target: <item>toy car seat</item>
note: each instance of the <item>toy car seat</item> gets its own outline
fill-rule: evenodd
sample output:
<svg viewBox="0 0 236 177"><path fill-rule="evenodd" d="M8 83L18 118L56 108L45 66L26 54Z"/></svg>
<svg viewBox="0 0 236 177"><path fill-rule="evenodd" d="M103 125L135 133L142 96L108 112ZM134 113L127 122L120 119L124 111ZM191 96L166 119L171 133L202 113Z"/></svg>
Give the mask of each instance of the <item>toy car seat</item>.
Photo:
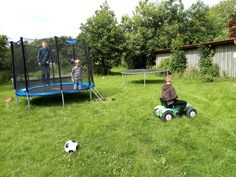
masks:
<svg viewBox="0 0 236 177"><path fill-rule="evenodd" d="M162 98L161 99L160 97L161 105L166 107L167 108L172 108L174 106L172 105L168 105L166 101Z"/></svg>

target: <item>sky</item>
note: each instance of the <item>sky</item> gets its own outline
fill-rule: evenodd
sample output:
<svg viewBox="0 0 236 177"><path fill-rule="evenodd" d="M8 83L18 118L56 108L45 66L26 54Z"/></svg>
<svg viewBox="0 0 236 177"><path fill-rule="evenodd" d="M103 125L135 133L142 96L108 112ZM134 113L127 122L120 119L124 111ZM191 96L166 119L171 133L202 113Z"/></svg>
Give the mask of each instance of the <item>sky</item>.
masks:
<svg viewBox="0 0 236 177"><path fill-rule="evenodd" d="M86 23L87 19L91 17L95 14L95 11L100 9L100 6L105 0L46 0L41 0L37 1L31 0L0 0L0 35L5 34L9 39L9 41L18 41L22 37L32 39L37 39L58 36L66 36L77 37L80 32L81 23ZM116 17L119 23L121 21L121 17L126 14L132 17L132 13L140 0L107 0L111 10L115 12ZM188 9L193 3L197 2L197 0L181 0L184 4L185 9ZM201 0L206 4L211 7L221 1L219 0ZM154 2L158 2L158 0L149 0Z"/></svg>

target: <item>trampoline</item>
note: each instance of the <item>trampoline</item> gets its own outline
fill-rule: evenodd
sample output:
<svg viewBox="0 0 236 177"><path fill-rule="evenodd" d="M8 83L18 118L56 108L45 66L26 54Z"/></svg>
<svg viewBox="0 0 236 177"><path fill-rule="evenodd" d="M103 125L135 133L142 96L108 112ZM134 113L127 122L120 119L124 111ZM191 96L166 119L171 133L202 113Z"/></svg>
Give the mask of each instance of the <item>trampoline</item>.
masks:
<svg viewBox="0 0 236 177"><path fill-rule="evenodd" d="M170 70L157 70L141 69L132 69L134 70L129 70L121 72L123 77L123 86L126 82L127 84L127 79L126 75L129 74L144 74L144 88L146 84L146 80L145 77L146 73L152 73L163 72L164 74L164 81L165 79L165 72L166 72L168 76L168 71Z"/></svg>
<svg viewBox="0 0 236 177"><path fill-rule="evenodd" d="M46 85L45 87L44 85L32 87L28 87L28 96L32 97L35 96L47 96L52 95L61 94L60 82L55 84L50 84L50 86ZM63 91L64 95L66 93L70 93L87 90L92 88L96 85L93 84L89 85L89 83L82 83L82 89L76 90L74 90L74 83L70 82L72 83L62 83ZM16 91L16 95L18 96L22 96L27 97L27 95L26 88L23 88Z"/></svg>
<svg viewBox="0 0 236 177"><path fill-rule="evenodd" d="M27 97L29 110L30 108L30 101L29 97L40 96L49 96L59 94L61 94L63 106L64 106L64 94L84 91L89 90L90 92L90 99L92 99L92 92L95 86L93 78L91 61L89 53L89 49L88 44L84 40L70 40L62 38L55 37L53 38L41 39L37 40L31 39L25 39L21 37L18 42L11 42L12 67L13 69L13 81L16 99L17 104L18 102L18 96ZM42 41L46 41L50 50L51 54L51 59L49 67L50 71L48 81L50 82L50 86L47 84L43 85L42 79L42 75L41 66L38 65L37 58L38 52L41 47ZM71 70L75 65L73 60L80 59L81 66L85 67L86 69L82 71L82 77L83 82L82 85L82 89L74 90L74 84L71 80ZM71 41L74 43L69 43Z"/></svg>

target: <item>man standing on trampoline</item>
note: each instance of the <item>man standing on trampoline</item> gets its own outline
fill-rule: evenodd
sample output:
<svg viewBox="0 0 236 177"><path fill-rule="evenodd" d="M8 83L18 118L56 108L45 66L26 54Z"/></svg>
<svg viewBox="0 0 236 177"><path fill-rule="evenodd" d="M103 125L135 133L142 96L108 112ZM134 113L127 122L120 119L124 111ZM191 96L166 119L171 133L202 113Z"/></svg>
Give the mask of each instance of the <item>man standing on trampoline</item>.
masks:
<svg viewBox="0 0 236 177"><path fill-rule="evenodd" d="M37 58L38 64L40 67L41 65L42 75L42 81L44 85L45 86L46 86L46 82L50 87L50 68L49 64L50 66L51 56L51 52L49 47L47 47L47 43L48 42L44 41L42 43L42 48L39 49ZM45 82L45 68L47 72L47 79L45 84Z"/></svg>

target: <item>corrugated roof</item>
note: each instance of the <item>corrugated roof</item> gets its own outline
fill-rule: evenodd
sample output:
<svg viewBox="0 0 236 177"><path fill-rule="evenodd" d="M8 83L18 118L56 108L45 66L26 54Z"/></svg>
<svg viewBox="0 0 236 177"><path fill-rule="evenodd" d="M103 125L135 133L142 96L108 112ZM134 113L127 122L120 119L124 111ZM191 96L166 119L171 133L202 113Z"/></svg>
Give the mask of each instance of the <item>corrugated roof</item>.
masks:
<svg viewBox="0 0 236 177"><path fill-rule="evenodd" d="M201 44L204 45L214 45L212 46L217 45L229 43L234 43L234 39L236 42L236 38L231 39L233 38L229 39L216 41L208 42L207 42L195 44L182 46L183 51L184 49L195 48L199 45ZM173 49L171 48L167 48L165 49L161 49L152 51L152 53L164 53L169 51Z"/></svg>

